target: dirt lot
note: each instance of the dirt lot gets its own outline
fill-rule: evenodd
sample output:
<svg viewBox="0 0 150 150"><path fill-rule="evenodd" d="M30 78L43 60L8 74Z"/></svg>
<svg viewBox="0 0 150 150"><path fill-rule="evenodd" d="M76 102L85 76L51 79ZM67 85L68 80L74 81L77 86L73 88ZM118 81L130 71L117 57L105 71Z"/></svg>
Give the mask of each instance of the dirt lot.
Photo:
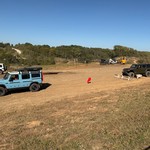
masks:
<svg viewBox="0 0 150 150"><path fill-rule="evenodd" d="M134 86L138 86L141 84L149 82L150 80L149 78L143 77L144 78L138 80L136 79L131 80L131 81L119 79L114 77L114 74L121 74L121 72L124 67L128 67L129 65L124 66L122 65L111 65L101 66L98 64L94 64L90 65L85 65L72 67L62 68L56 67L58 68L52 68L44 70L42 71L46 73L44 76L44 89L38 92L34 93L27 91L12 92L7 95L8 96L0 97L0 112L8 112L12 110L22 109L27 107L28 106L36 105L40 105L48 101L60 101L61 99L74 97L79 96L81 97L88 93L104 91L109 91L111 92L116 89L120 89L124 87ZM88 77L91 77L92 79L91 83L87 85L86 81Z"/></svg>
<svg viewBox="0 0 150 150"><path fill-rule="evenodd" d="M30 150L34 149L39 150L86 150L111 150L130 149L134 150L141 149L145 150L150 147L150 105L149 96L150 98L149 88L150 78L143 77L139 79L126 80L115 78L113 74L121 74L122 69L129 66L127 65L124 66L120 65L111 65L101 66L98 64L87 65L62 67L44 67L44 86L42 90L37 92L23 91L12 92L5 96L0 98L0 150L24 150L28 149ZM92 78L91 83L87 84L88 77Z"/></svg>

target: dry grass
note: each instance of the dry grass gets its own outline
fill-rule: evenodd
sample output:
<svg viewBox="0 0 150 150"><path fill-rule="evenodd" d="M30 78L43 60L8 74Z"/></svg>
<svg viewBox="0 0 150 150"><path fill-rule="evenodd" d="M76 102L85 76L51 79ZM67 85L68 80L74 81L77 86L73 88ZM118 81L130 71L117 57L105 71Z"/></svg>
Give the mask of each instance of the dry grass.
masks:
<svg viewBox="0 0 150 150"><path fill-rule="evenodd" d="M27 150L97 150L143 150L150 145L150 99L149 84L145 85L141 85L140 87L135 87L125 88L121 90L114 90L110 92L105 91L105 92L90 93L83 96L82 97L78 96L71 98L61 99L58 101L50 101L41 106L32 106L25 108L21 110L15 110L7 113L5 112L0 114L0 135L1 133L0 142L0 149L2 150L6 149Z"/></svg>

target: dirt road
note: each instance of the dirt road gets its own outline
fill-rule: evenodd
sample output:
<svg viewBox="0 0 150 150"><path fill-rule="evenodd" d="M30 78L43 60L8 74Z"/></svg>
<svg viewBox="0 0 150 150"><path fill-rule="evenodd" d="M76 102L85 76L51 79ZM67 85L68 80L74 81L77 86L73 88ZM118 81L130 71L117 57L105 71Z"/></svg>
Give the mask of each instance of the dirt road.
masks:
<svg viewBox="0 0 150 150"><path fill-rule="evenodd" d="M150 78L143 77L140 79L134 79L129 81L120 79L114 77L114 74L121 74L121 72L124 67L128 67L129 66L115 65L111 65L101 66L98 64L93 64L95 65L78 66L62 69L57 68L52 70L52 69L43 70L43 71L48 73L44 75L44 89L38 92L21 91L19 92L12 92L7 95L3 97L0 97L0 113L4 113L12 111L16 111L19 109L23 109L29 106L35 106L43 104L49 101L60 101L66 98L76 97L77 96L81 98L81 100L84 95L91 93L102 91L108 91L112 92L116 89L120 89L124 87L135 86L139 86L150 81ZM91 83L87 84L86 81L88 77L92 77Z"/></svg>

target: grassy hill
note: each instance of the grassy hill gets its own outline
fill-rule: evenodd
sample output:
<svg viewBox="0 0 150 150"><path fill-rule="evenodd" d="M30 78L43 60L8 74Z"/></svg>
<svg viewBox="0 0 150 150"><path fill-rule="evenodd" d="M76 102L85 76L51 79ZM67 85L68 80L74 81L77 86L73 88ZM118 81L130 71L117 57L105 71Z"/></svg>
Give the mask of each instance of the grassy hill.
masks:
<svg viewBox="0 0 150 150"><path fill-rule="evenodd" d="M30 65L49 65L59 63L66 63L70 62L79 63L89 63L95 61L99 61L100 59L104 59L121 57L125 56L128 60L128 63L135 63L133 62L142 63L150 63L150 52L137 51L137 50L123 46L117 45L114 46L114 49L92 48L84 47L75 45L65 46L51 47L48 45L32 45L31 43L19 44L13 45L9 43L0 43L0 62L2 62L9 65L9 64Z"/></svg>

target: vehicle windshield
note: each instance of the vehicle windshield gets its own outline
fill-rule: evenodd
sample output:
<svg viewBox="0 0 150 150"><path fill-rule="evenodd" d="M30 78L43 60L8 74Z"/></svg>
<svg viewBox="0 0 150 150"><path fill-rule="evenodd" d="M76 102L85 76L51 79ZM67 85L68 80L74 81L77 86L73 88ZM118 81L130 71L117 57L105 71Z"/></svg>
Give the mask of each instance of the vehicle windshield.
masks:
<svg viewBox="0 0 150 150"><path fill-rule="evenodd" d="M136 68L137 66L138 65L132 64L130 68Z"/></svg>
<svg viewBox="0 0 150 150"><path fill-rule="evenodd" d="M7 80L9 76L9 73L6 73L3 78L5 80Z"/></svg>

